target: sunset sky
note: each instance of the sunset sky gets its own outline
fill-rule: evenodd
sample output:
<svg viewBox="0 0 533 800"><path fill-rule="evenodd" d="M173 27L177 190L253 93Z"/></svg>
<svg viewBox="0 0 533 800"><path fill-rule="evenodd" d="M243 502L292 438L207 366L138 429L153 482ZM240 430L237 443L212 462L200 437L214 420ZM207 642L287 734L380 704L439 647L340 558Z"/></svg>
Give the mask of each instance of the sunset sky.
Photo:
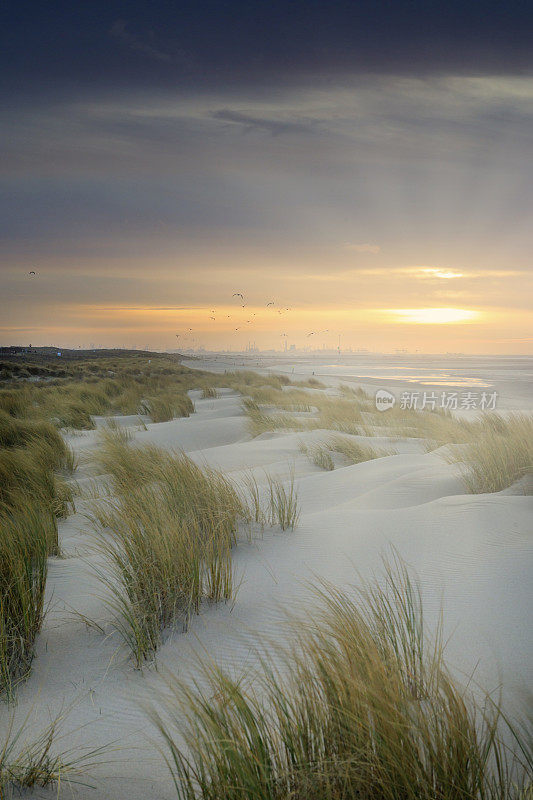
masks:
<svg viewBox="0 0 533 800"><path fill-rule="evenodd" d="M305 2L100 2L88 3L8 3L0 19L2 32L1 237L0 343L33 345L241 348L253 340L262 348L281 348L285 338L296 345L317 344L350 346L389 352L399 347L422 352L531 353L533 349L532 298L533 206L533 5L516 2Z"/></svg>

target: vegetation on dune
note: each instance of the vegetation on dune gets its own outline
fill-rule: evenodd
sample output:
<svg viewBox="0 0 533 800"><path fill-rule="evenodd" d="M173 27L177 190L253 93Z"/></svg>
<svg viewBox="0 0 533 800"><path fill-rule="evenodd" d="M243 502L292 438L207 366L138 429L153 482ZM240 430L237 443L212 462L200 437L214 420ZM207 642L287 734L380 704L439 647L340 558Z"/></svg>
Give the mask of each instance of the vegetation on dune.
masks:
<svg viewBox="0 0 533 800"><path fill-rule="evenodd" d="M217 398L218 394L217 395L217 390L214 386L207 383L202 388L202 399L214 398L212 399Z"/></svg>
<svg viewBox="0 0 533 800"><path fill-rule="evenodd" d="M342 456L346 464L355 464L390 455L395 455L395 451L372 447L361 443L354 437L338 434L321 442L309 445L302 441L299 445L300 451L309 457L314 464L325 470L333 470L335 466L331 453L336 453Z"/></svg>
<svg viewBox="0 0 533 800"><path fill-rule="evenodd" d="M364 423L362 412L366 406L366 401L362 402L344 397L335 397L316 391L310 392L300 388L289 387L284 391L271 387L258 387L250 389L243 403L250 420L250 428L252 435L278 429L297 430L328 429L346 433L357 434L364 433ZM293 416L297 412L308 412L310 416Z"/></svg>
<svg viewBox="0 0 533 800"><path fill-rule="evenodd" d="M47 574L48 556L57 551L57 530L54 518L43 513L39 505L26 501L24 510L6 513L0 517L0 695L10 698L16 684L28 674L33 659L35 639L41 627L44 614L44 594Z"/></svg>
<svg viewBox="0 0 533 800"><path fill-rule="evenodd" d="M120 413L127 414L148 413L159 421L191 413L192 405L186 394L187 390L210 382L212 376L184 368L176 359L169 356L143 355L139 354L111 358L83 359L72 362L66 362L59 378L50 381L30 384L25 381L11 381L6 389L0 390L0 408L17 417L52 420L60 427L87 429L94 427L93 416Z"/></svg>
<svg viewBox="0 0 533 800"><path fill-rule="evenodd" d="M496 492L506 488L527 474L533 473L533 417L522 414L514 414L504 417L494 414L488 414L478 420L472 440L461 446L448 457L449 461L461 463L463 470L463 479L468 490L473 493ZM531 486L524 486L524 491L531 491Z"/></svg>
<svg viewBox="0 0 533 800"><path fill-rule="evenodd" d="M206 598L215 601L231 599L233 590L230 551L233 539L222 526L209 529L201 528L194 516L184 520L174 509L175 502L168 485L163 488L142 487L113 503L97 515L100 528L97 548L106 558L108 570L99 574L108 590L109 603L115 615L115 626L131 650L138 668L152 656L160 644L162 631L180 620L185 627L190 614L199 610L200 602Z"/></svg>
<svg viewBox="0 0 533 800"><path fill-rule="evenodd" d="M101 467L112 476L116 497L95 503L91 518L97 529L97 547L105 557L107 568L98 572L108 591L109 603L114 611L116 627L130 648L138 667L153 655L160 643L163 630L179 621L186 625L191 613L198 612L202 600L219 601L232 599L234 592L231 551L236 542L239 521L264 520L264 514L258 506L258 496L251 495L251 503L220 471L199 466L184 454L164 451L152 446L137 447L132 444L129 435L120 430L104 431L99 456ZM284 530L297 522L297 499L293 480L287 490L280 481L270 480L270 519Z"/></svg>
<svg viewBox="0 0 533 800"><path fill-rule="evenodd" d="M164 711L152 710L151 717L161 736L165 754L180 800L250 800L316 800L405 799L414 800L508 800L528 797L533 764L525 735L506 725L501 709L489 695L477 700L454 681L443 660L439 632L431 642L426 636L419 589L400 562L387 567L386 584L370 583L353 595L325 583L318 589L319 601L313 613L294 619L289 629L289 645L275 648L275 656L264 654L260 667L246 678L235 678L209 662L200 665L198 681L192 686L173 679L164 700ZM504 734L516 737L512 748L504 742Z"/></svg>
<svg viewBox="0 0 533 800"><path fill-rule="evenodd" d="M300 446L300 450L306 454L312 463L316 466L327 471L333 471L335 467L334 461L328 448L324 445L317 444L310 447L303 445Z"/></svg>
<svg viewBox="0 0 533 800"><path fill-rule="evenodd" d="M325 443L325 447L334 452L339 454L346 460L348 464L355 464L391 455L395 455L397 451L373 447L362 443L353 437L337 435L329 438Z"/></svg>
<svg viewBox="0 0 533 800"><path fill-rule="evenodd" d="M294 474L291 473L289 480L288 487L280 478L267 475L269 493L268 502L268 518L271 525L279 525L282 530L290 529L294 529L300 516L300 512L295 484Z"/></svg>
<svg viewBox="0 0 533 800"><path fill-rule="evenodd" d="M17 683L28 674L33 659L35 639L41 627L44 614L44 597L48 556L59 555L57 517L66 515L72 500L72 490L57 471L64 470L68 471L75 467L75 459L56 428L50 421L22 418L23 405L11 393L2 393L0 416L0 694L9 699Z"/></svg>
<svg viewBox="0 0 533 800"><path fill-rule="evenodd" d="M15 790L31 789L35 787L48 787L55 785L59 793L61 782L66 782L71 786L92 767L101 762L103 757L109 751L106 746L85 750L66 749L58 753L57 744L67 738L63 728L67 714L60 710L42 730L36 731L33 715L35 710L33 706L23 720L19 723L15 723L15 713L11 713L5 731L0 739L0 798L12 797Z"/></svg>
<svg viewBox="0 0 533 800"><path fill-rule="evenodd" d="M243 405L249 419L249 429L253 436L273 430L304 431L321 429L370 437L379 435L394 438L415 438L424 440L427 452L449 444L459 445L447 459L463 464L463 477L468 490L475 493L499 491L510 486L516 481L533 470L533 419L530 415L520 414L501 415L489 412L472 419L456 416L448 411L403 409L397 406L384 412L376 411L372 398L360 389L341 385L339 397L316 392L311 393L291 386L280 388L251 383L246 387L240 387L244 394ZM334 467L330 452L341 453L351 464L394 453L362 444L348 437L335 436L323 443L304 449L314 463L327 470ZM290 411L301 410L311 411L317 409L307 417L296 416ZM531 491L531 484L526 484L523 491Z"/></svg>
<svg viewBox="0 0 533 800"><path fill-rule="evenodd" d="M155 396L144 398L140 404L140 408L141 412L147 414L154 423L166 421L170 420L176 417L188 417L194 410L192 402L188 395L166 392Z"/></svg>

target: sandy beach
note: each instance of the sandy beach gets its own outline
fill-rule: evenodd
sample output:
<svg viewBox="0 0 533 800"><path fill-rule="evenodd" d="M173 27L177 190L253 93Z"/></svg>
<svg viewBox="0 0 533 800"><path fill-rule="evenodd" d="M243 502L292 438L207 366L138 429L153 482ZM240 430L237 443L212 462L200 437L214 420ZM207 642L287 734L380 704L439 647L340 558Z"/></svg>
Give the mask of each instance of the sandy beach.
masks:
<svg viewBox="0 0 533 800"><path fill-rule="evenodd" d="M78 614L105 625L111 615L95 572L91 529L85 515L91 503L82 492L106 484L106 475L95 476L93 459L99 444L100 429L67 436L81 462L74 478L82 489L74 514L59 523L59 536L64 558L52 560L47 585L48 609L30 679L18 689L17 719L30 713L35 731L61 708L68 712L64 727L68 745L83 748L111 745L105 760L82 779L91 786L64 786L64 797L124 800L169 799L176 795L146 711L169 671L183 679L194 674L197 653L243 676L257 662L256 647L284 640L284 613L309 602L310 587L322 578L344 588L380 572L382 555L399 554L420 579L427 620L435 624L442 608L448 661L462 681L478 682L488 690L503 689L508 706L519 704L522 690L533 682L532 594L533 548L531 529L532 500L519 485L493 494L466 494L457 465L447 463L439 449L426 453L423 441L415 438L372 438L372 445L393 446L397 454L327 471L318 468L301 451L302 442L310 445L325 433L318 430L299 432L272 431L251 438L239 394L222 388L217 398L201 399L199 390L190 392L196 410L192 416L155 424L135 416L114 418L133 433L133 442L184 451L197 463L217 468L238 484L245 474L253 474L264 491L269 473L285 480L294 473L302 515L294 532L274 528L238 545L232 558L240 588L233 603L204 606L184 633L179 627L168 636L157 654L157 667L136 671L118 637L84 625ZM320 391L336 395L339 382L349 379L371 391L380 385L397 392L425 388L424 382L370 378L370 359L358 368L345 364L338 375L332 366L264 359L249 366L267 372L289 371L297 380L315 373L328 387ZM526 388L531 378L531 363L521 360L477 363L471 358L464 374L498 391L504 409L526 409ZM234 368L234 359L219 357L191 362L187 365L219 372ZM55 798L55 789L39 789L31 797ZM383 375L383 365L373 362L375 374ZM426 360L432 375L438 374L437 366Z"/></svg>

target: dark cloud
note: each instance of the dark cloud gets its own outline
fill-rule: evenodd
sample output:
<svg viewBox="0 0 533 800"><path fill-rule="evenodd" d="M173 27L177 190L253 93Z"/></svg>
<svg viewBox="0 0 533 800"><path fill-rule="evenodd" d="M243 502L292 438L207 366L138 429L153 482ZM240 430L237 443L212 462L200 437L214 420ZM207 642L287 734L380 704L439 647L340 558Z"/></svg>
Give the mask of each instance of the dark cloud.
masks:
<svg viewBox="0 0 533 800"><path fill-rule="evenodd" d="M316 128L312 125L299 122L289 121L259 117L228 109L219 109L210 114L215 119L244 126L245 130L264 130L275 136L287 133L294 133L298 134L307 133L313 133Z"/></svg>
<svg viewBox="0 0 533 800"><path fill-rule="evenodd" d="M4 36L0 54L5 96L31 91L76 91L182 87L194 90L216 86L286 85L301 81L315 83L362 73L410 74L530 74L533 68L531 37L533 5L522 0L481 0L472 3L459 0L276 0L255 3L248 0L183 0L179 3L133 0L126 6L119 0L95 0L89 4L61 0L52 4L21 1L4 3L0 24Z"/></svg>
<svg viewBox="0 0 533 800"><path fill-rule="evenodd" d="M6 120L0 141L6 159L0 175L0 229L4 252L96 254L100 257L122 251L165 247L180 252L183 242L217 239L279 246L339 248L344 242L375 242L390 250L405 237L436 250L444 242L471 243L482 250L491 241L496 265L526 258L533 169L530 158L533 93L529 79L471 78L412 79L364 76L351 86L267 94L261 102L253 91L237 100L214 92L207 97L180 92L142 93L95 102L72 102L28 109ZM242 136L242 131L257 131L257 135Z"/></svg>

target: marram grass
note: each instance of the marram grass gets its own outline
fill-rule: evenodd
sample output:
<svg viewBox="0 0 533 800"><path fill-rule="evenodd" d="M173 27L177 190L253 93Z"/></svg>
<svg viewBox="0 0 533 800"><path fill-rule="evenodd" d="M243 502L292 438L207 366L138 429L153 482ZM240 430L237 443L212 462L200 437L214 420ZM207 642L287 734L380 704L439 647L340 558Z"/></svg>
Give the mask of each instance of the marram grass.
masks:
<svg viewBox="0 0 533 800"><path fill-rule="evenodd" d="M202 603L232 600L235 592L233 577L232 549L237 542L239 522L262 524L267 518L272 525L280 525L283 530L294 527L300 515L293 476L287 485L277 478L268 477L269 499L267 513L262 509L259 488L253 478L244 481L240 490L220 472L206 466L201 467L184 454L164 451L152 446L136 446L122 430L104 430L98 456L101 466L112 479L115 496L95 500L90 518L95 527L97 548L104 557L105 565L97 572L107 591L108 603L114 614L115 626L130 649L137 667L150 660L161 643L164 631L179 623L186 627L191 614L198 612Z"/></svg>
<svg viewBox="0 0 533 800"><path fill-rule="evenodd" d="M509 487L518 480L533 472L533 417L525 414L514 414L504 417L494 414L488 414L478 420L475 438L458 448L449 459L462 465L463 479L468 490L473 493L496 492ZM524 487L525 491L531 491L531 484Z"/></svg>
<svg viewBox="0 0 533 800"><path fill-rule="evenodd" d="M26 716L19 722L15 722L15 712L10 713L4 730L0 735L0 796L2 800L20 795L21 790L30 790L36 787L57 787L58 798L61 786L67 784L71 793L73 784L80 782L81 777L97 764L101 764L111 751L108 745L85 749L61 749L61 745L69 735L63 729L68 712L59 711L44 728L36 731L33 716L35 708L31 707Z"/></svg>
<svg viewBox="0 0 533 800"><path fill-rule="evenodd" d="M368 394L342 385L339 397L287 387L263 386L253 382L240 388L245 396L243 404L249 419L250 432L255 436L271 430L299 431L317 429L324 429L346 434L360 434L371 437L376 435L420 439L425 441L426 450L432 450L450 444L458 446L448 460L462 463L463 477L467 490L474 493L501 491L533 471L533 416L517 413L504 416L496 413L486 413L472 419L456 416L448 411L403 409L397 406L384 413L376 411ZM333 464L326 450L342 453L352 464L393 453L353 443L345 437L335 436L322 446L318 445L309 449L309 455L316 464L330 470ZM284 412L305 407L307 401L317 412L309 417L299 417ZM531 491L531 482L523 487L525 491Z"/></svg>
<svg viewBox="0 0 533 800"><path fill-rule="evenodd" d="M299 447L300 451L308 456L315 465L326 470L332 470L336 467L330 453L336 453L342 456L346 463L350 465L390 455L394 455L395 451L376 448L369 445L360 443L355 437L347 435L337 434L322 442L308 445L301 441Z"/></svg>
<svg viewBox="0 0 533 800"><path fill-rule="evenodd" d="M192 684L169 679L169 692L161 699L162 711L153 706L151 717L162 738L162 748L180 800L447 800L524 800L531 795L532 751L519 727L508 725L497 702L487 695L478 700L453 679L444 662L439 633L431 640L426 635L419 590L401 563L386 568L386 583L369 584L357 593L340 590L324 582L319 586L317 608L291 620L288 645L269 649L256 671L237 679L207 660L199 664L196 681Z"/></svg>
<svg viewBox="0 0 533 800"><path fill-rule="evenodd" d="M151 658L161 642L162 632L180 620L185 626L191 613L198 611L202 601L230 600L233 595L233 574L231 550L235 543L238 522L247 512L235 487L218 471L199 467L182 453L168 453L152 447L138 448L108 432L104 436L101 458L113 477L119 497L95 504L92 519L98 530L98 548L105 557L107 569L99 573L108 590L109 601L115 613L116 626L132 651L137 666Z"/></svg>
<svg viewBox="0 0 533 800"><path fill-rule="evenodd" d="M267 517L271 525L279 525L282 530L290 529L294 529L299 519L300 511L294 475L295 474L291 473L287 482L278 477L267 475L268 487L269 493Z"/></svg>
<svg viewBox="0 0 533 800"><path fill-rule="evenodd" d="M47 559L49 554L55 552L57 545L55 520L42 512L39 506L27 504L25 509L3 515L0 519L0 695L10 698L17 683L29 673L34 654L34 641L41 628L44 615L44 596L47 573Z"/></svg>

